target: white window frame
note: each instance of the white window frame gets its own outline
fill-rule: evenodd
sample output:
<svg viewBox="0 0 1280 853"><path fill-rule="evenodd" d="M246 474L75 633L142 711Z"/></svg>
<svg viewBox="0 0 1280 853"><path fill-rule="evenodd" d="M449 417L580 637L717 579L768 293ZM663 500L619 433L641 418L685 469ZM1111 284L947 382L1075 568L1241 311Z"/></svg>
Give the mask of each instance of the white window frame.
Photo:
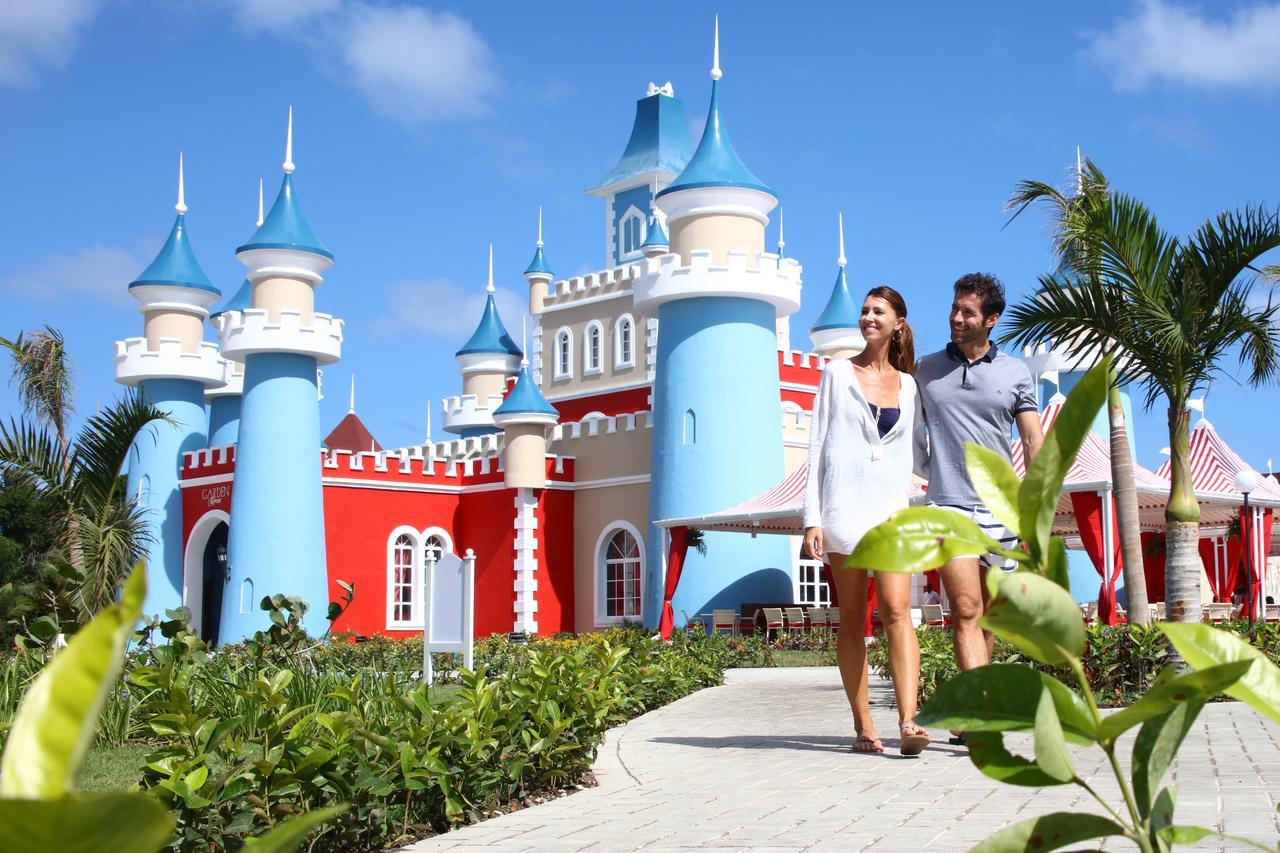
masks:
<svg viewBox="0 0 1280 853"><path fill-rule="evenodd" d="M404 629L422 628L421 575L423 564L422 548L424 540L417 528L401 524L391 531L387 539L386 564L386 624L388 629ZM410 560L412 598L410 605L410 615L407 620L397 619L395 615L396 563L396 544L402 536L408 537L411 543Z"/></svg>
<svg viewBox="0 0 1280 853"><path fill-rule="evenodd" d="M553 352L552 356L553 380L573 379L573 331L566 326L558 329L553 338ZM566 341L567 357L562 358L561 353L562 341Z"/></svg>
<svg viewBox="0 0 1280 853"><path fill-rule="evenodd" d="M796 562L795 587L795 600L798 605L821 606L831 606L831 592L825 580L822 569L823 565L822 561L802 558Z"/></svg>
<svg viewBox="0 0 1280 853"><path fill-rule="evenodd" d="M639 257L643 254L641 250L646 236L646 226L644 214L632 204L618 222L618 249L620 259L630 259ZM632 249L627 250L627 232L631 221L638 221L637 230L638 238Z"/></svg>
<svg viewBox="0 0 1280 853"><path fill-rule="evenodd" d="M423 529L420 534L420 549L422 552L422 559L425 565L426 555L426 545L429 539L433 536L439 537L443 542L445 547L441 555L456 553L453 540L449 533L442 528L433 526Z"/></svg>
<svg viewBox="0 0 1280 853"><path fill-rule="evenodd" d="M597 320L592 320L585 327L583 337L583 375L597 375L603 373L603 363L604 337L602 324ZM594 343L594 361L593 357L593 341Z"/></svg>
<svg viewBox="0 0 1280 853"><path fill-rule="evenodd" d="M636 342L636 324L631 314L623 314L614 322L614 370L633 368L635 364ZM622 334L624 326L628 329L630 338L629 352L624 352Z"/></svg>
<svg viewBox="0 0 1280 853"><path fill-rule="evenodd" d="M595 621L597 628L622 623L636 623L642 621L643 617L646 566L645 541L639 530L632 524L624 520L615 520L605 525L597 541L593 556L594 567L593 574L595 585ZM638 585L639 613L633 616L607 616L607 578L605 560L608 545L613 536L621 530L625 530L636 540L639 557L639 572Z"/></svg>

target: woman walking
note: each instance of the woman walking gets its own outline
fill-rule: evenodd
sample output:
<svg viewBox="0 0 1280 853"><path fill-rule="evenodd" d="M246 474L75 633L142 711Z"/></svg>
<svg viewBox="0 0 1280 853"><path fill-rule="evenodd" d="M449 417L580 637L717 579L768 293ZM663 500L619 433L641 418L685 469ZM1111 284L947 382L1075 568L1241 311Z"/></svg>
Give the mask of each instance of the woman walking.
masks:
<svg viewBox="0 0 1280 853"><path fill-rule="evenodd" d="M823 559L831 566L844 628L837 634L837 657L843 685L854 716L854 752L884 752L870 714L865 640L861 633L866 620L868 571L844 565L863 534L906 505L915 461L915 434L920 425L914 370L914 344L904 299L894 288L883 286L869 290L862 307L860 329L867 346L857 357L830 361L822 376L813 411L804 515L806 549L816 559ZM918 755L929 742L928 734L914 723L918 700L919 648L910 616L910 574L882 573L875 577L880 615L885 628L899 715L901 754Z"/></svg>

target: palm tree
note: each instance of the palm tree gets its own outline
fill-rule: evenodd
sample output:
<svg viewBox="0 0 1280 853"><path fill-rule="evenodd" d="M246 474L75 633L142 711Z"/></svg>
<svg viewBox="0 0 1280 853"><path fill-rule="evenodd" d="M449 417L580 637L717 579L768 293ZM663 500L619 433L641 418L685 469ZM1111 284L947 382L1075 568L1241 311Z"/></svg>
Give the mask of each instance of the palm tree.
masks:
<svg viewBox="0 0 1280 853"><path fill-rule="evenodd" d="M142 557L150 538L143 510L125 488L120 474L135 436L151 421L168 417L134 393L89 418L73 442L67 432L72 411L73 373L61 333L47 325L43 331L20 334L16 340L0 339L0 346L8 350L14 360L13 379L30 420L12 420L0 426L0 466L24 484L37 489L43 503L54 508L51 519L54 549L48 561L56 571L44 573L50 582L41 599L58 594L51 581L60 577L68 581L81 624L114 600L116 590L134 564Z"/></svg>
<svg viewBox="0 0 1280 853"><path fill-rule="evenodd" d="M1034 203L1047 207L1053 228L1053 243L1061 274L1092 266L1084 257L1091 245L1087 231L1089 215L1106 204L1112 192L1106 177L1098 166L1086 157L1082 163L1078 153L1076 169L1076 194L1068 196L1050 184L1029 180L1018 183L1005 207L1012 212L1009 223ZM1133 464L1119 382L1113 381L1109 390L1108 407L1112 483L1130 621L1145 625L1149 620L1148 600L1143 567L1142 548Z"/></svg>
<svg viewBox="0 0 1280 853"><path fill-rule="evenodd" d="M1250 385L1257 386L1280 377L1280 306L1251 304L1257 259L1280 244L1280 217L1260 205L1224 212L1206 222L1185 242L1164 232L1151 212L1137 199L1117 192L1083 221L1088 250L1079 254L1074 275L1040 277L1042 292L1009 311L1016 341L1069 340L1087 349L1120 348L1126 353L1119 380L1141 382L1148 409L1162 396L1167 402L1171 457L1171 489L1166 511L1166 590L1168 617L1176 622L1200 620L1199 508L1194 496L1190 460L1190 417L1187 404L1197 390L1204 390L1231 357L1248 368Z"/></svg>

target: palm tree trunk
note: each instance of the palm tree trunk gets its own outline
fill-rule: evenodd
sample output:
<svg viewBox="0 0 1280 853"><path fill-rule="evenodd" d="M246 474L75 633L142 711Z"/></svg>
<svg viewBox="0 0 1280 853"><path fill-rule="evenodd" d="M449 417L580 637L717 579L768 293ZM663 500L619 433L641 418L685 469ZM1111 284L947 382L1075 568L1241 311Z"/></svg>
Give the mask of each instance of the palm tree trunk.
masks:
<svg viewBox="0 0 1280 853"><path fill-rule="evenodd" d="M1201 618L1201 566L1198 549L1200 510L1194 496L1190 456L1190 414L1179 401L1170 400L1169 423L1171 458L1171 484L1170 497L1166 510L1166 604L1168 621L1199 622Z"/></svg>
<svg viewBox="0 0 1280 853"><path fill-rule="evenodd" d="M1118 388L1114 383L1109 390L1108 404L1112 477L1117 531L1119 537L1127 599L1128 620L1132 623L1147 624L1149 620L1148 599L1142 557L1141 537L1133 466L1122 399Z"/></svg>

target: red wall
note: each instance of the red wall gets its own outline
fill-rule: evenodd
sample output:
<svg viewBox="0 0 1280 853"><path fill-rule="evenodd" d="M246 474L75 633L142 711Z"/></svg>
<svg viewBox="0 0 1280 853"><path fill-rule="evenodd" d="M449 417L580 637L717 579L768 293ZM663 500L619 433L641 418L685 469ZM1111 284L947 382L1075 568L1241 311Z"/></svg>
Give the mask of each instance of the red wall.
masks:
<svg viewBox="0 0 1280 853"><path fill-rule="evenodd" d="M551 401L559 413L561 422L581 420L587 413L598 412L606 416L637 412L649 409L649 398L652 392L652 386L645 386L640 388L614 392L605 392L600 394L559 401Z"/></svg>
<svg viewBox="0 0 1280 853"><path fill-rule="evenodd" d="M547 634L574 630L574 561L573 557L574 503L574 491L543 489L536 512L538 527L538 587L536 598L538 603L537 620L539 634Z"/></svg>
<svg viewBox="0 0 1280 853"><path fill-rule="evenodd" d="M514 628L515 491L504 489L469 493L462 495L455 546L461 555L468 548L473 549L476 558L474 603L475 635L480 637L495 633L509 634Z"/></svg>

